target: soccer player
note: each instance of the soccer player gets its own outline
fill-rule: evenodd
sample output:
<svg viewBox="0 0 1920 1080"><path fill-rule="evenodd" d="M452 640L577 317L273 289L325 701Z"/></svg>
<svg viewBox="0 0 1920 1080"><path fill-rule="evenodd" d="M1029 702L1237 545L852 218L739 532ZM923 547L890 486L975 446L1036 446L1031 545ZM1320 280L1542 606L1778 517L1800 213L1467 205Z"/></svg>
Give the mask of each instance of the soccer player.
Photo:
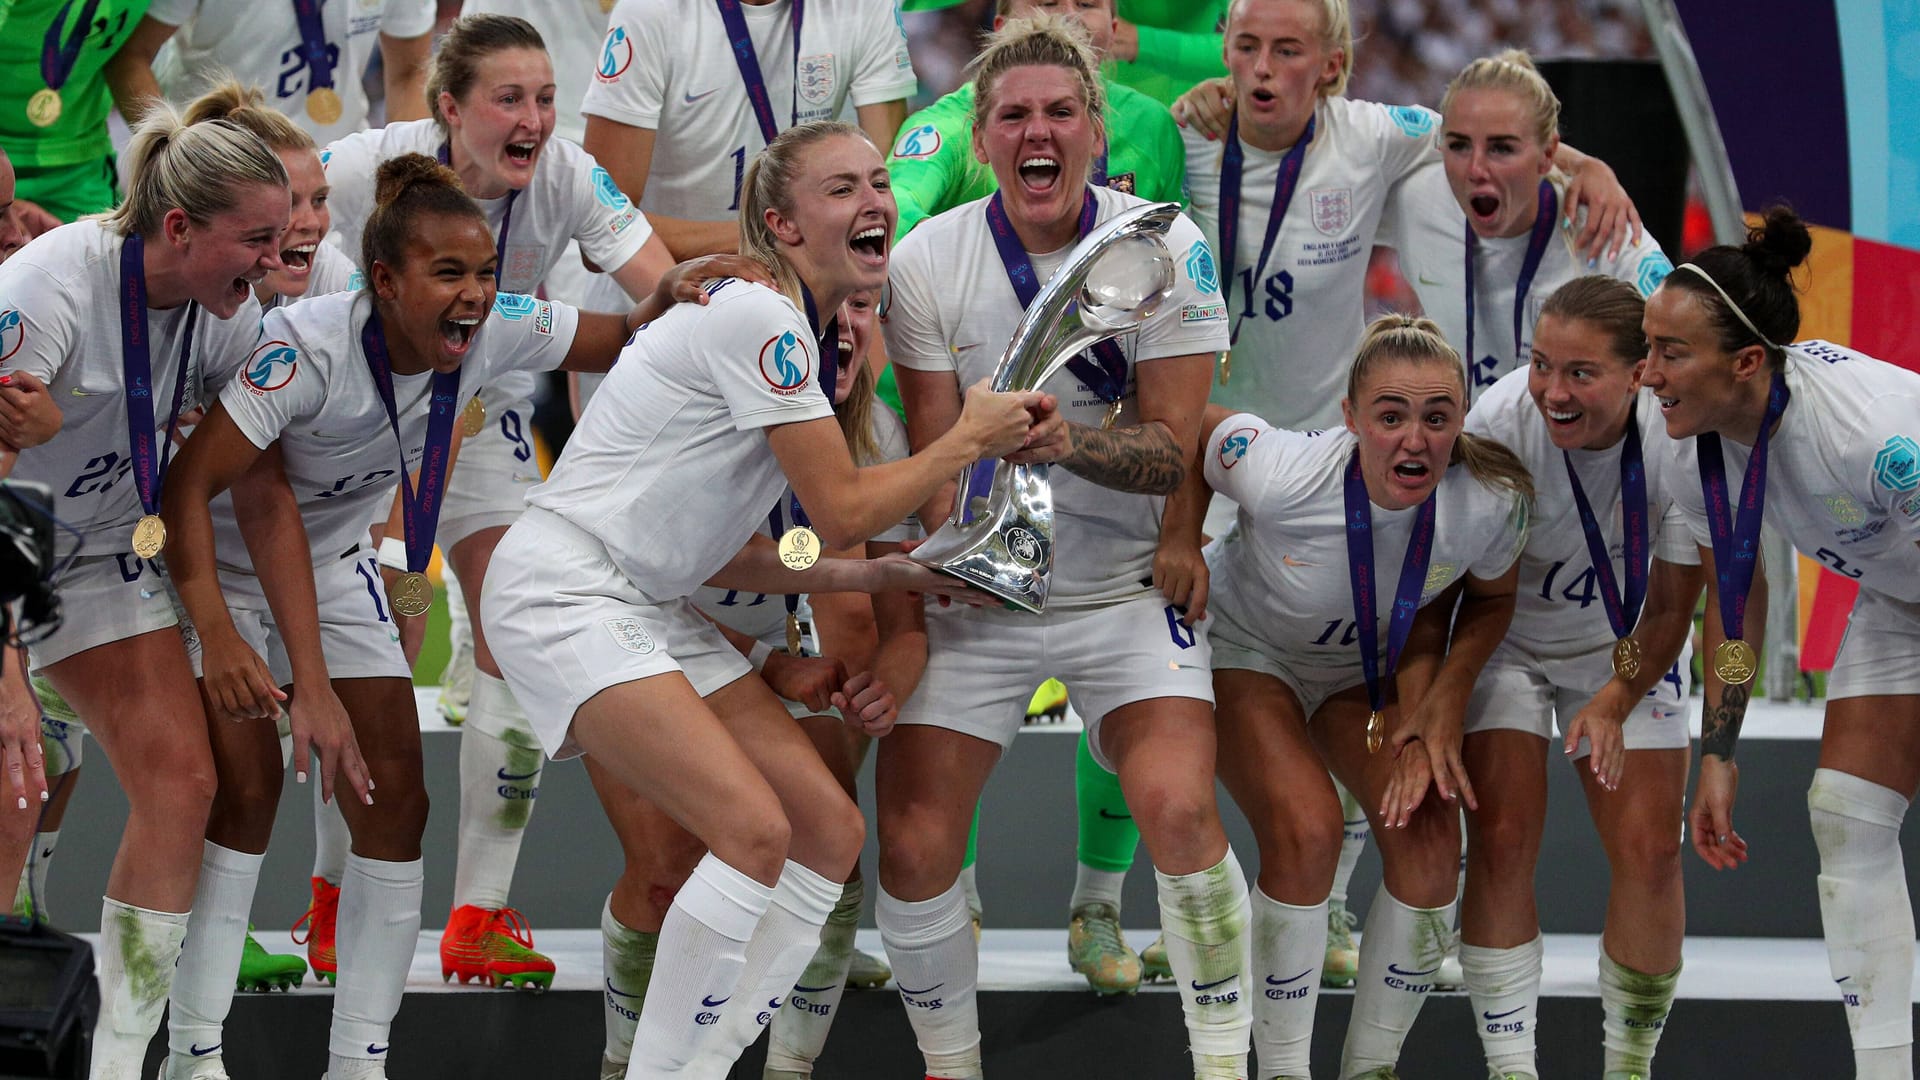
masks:
<svg viewBox="0 0 1920 1080"><path fill-rule="evenodd" d="M93 1044L93 1077L136 1080L166 999L195 887L215 780L206 723L159 555L167 540L158 514L173 431L181 410L205 403L243 366L260 319L252 287L279 265L279 242L290 218L287 170L255 135L221 121L187 125L163 107L141 125L128 147L130 197L114 214L53 229L0 266L0 319L9 325L10 347L0 375L30 372L63 404L64 425L53 439L22 450L10 474L52 487L58 518L79 525L81 535L55 584L63 603L63 625L32 648L31 664L89 725L116 771L132 807L101 907L101 1013ZM36 812L46 793L38 730L16 722L39 709L17 669L0 683L9 760L25 762L4 812ZM136 384L152 388L145 398L127 393Z"/></svg>
<svg viewBox="0 0 1920 1080"><path fill-rule="evenodd" d="M128 100L110 87L116 57L147 8L149 0L101 0L97 4L74 3L11 4L0 40L0 103L0 144L6 147L17 172L17 200L30 234L36 236L61 223L114 208L120 198L119 166L106 120L113 106Z"/></svg>
<svg viewBox="0 0 1920 1080"><path fill-rule="evenodd" d="M1645 304L1633 284L1598 275L1573 279L1547 296L1530 336L1530 362L1483 391L1467 418L1466 430L1513 448L1535 478L1535 506L1520 569L1513 624L1472 692L1462 752L1480 804L1466 816L1469 837L1460 955L1490 1073L1505 1078L1538 1078L1534 1049L1543 952L1533 884L1546 820L1548 755L1557 722L1565 755L1574 764L1612 873L1599 965L1607 1078L1647 1076L1679 973L1685 917L1678 835L1689 760L1688 640L1702 583L1698 554L1672 499L1696 477L1676 474L1658 404L1637 378L1648 349L1641 328Z"/></svg>
<svg viewBox="0 0 1920 1080"><path fill-rule="evenodd" d="M851 125L810 121L777 136L742 177L742 249L764 262L779 291L734 281L716 286L705 306L684 305L641 330L499 550L486 583L483 616L516 694L529 702L544 749L557 756L591 755L612 776L668 813L709 849L667 910L627 1075L671 1075L699 1060L729 1065L792 990L814 953L865 835L859 811L764 681L687 599L701 583L775 594L793 592L792 572L757 544L736 557L790 481L809 523L784 537L789 551L850 547L896 524L967 462L1021 449L1036 409L1042 436L1055 415L1048 395L970 392L964 418L945 438L903 462L857 468L819 384L819 312L836 310L850 293L884 283L893 211L879 154ZM827 558L804 572L835 571L880 564Z"/></svg>
<svg viewBox="0 0 1920 1080"><path fill-rule="evenodd" d="M1819 892L1829 963L1850 1026L1856 1077L1879 1080L1913 1075L1910 999L1915 929L1898 831L1920 779L1920 684L1913 661L1920 651L1920 433L1920 375L1817 339L1793 344L1800 318L1790 275L1812 248L1808 229L1789 209L1773 207L1742 245L1711 247L1676 269L1648 301L1644 328L1651 347L1643 380L1659 401L1683 471L1700 479L1676 491L1707 571L1702 759L1687 823L1694 850L1715 869L1734 869L1747 858L1747 846L1731 825L1739 771L1733 757L1754 677L1765 610L1756 539L1762 516L1802 553L1861 585L1829 685L1820 760L1807 799L1820 861Z"/></svg>

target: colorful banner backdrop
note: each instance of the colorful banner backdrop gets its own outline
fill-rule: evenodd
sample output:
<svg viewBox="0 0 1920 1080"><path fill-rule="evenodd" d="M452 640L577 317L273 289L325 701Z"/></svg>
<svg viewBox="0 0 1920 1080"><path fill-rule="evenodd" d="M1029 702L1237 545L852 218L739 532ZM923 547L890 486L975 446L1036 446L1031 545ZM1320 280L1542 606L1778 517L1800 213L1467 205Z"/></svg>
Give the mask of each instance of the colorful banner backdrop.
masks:
<svg viewBox="0 0 1920 1080"><path fill-rule="evenodd" d="M1724 0L1676 0L1728 149L1742 201L1751 212L1783 198L1816 227L1814 249L1803 279L1801 336L1830 339L1920 372L1920 0L1747 0L1730 19ZM1799 578L1800 663L1804 670L1829 670L1857 587L1802 557Z"/></svg>

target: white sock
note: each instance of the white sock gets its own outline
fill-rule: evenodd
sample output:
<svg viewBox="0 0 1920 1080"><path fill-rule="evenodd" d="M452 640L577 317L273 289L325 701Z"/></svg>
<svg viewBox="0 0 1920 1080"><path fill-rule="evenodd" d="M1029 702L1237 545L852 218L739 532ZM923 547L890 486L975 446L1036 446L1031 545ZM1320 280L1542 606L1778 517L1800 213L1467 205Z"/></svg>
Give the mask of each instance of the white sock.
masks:
<svg viewBox="0 0 1920 1080"><path fill-rule="evenodd" d="M1538 935L1528 943L1510 948L1492 948L1460 943L1459 956L1489 1071L1503 1075L1513 1071L1538 1076L1536 1056L1536 1032L1544 950L1544 938Z"/></svg>
<svg viewBox="0 0 1920 1080"><path fill-rule="evenodd" d="M1913 1041L1910 999L1915 948L1915 923L1908 892L1899 832L1909 802L1896 791L1844 772L1823 768L1816 770L1808 798L1812 828L1820 856L1819 897L1830 968L1844 1002L1856 1057L1856 1074L1864 1080L1913 1077L1910 1048Z"/></svg>
<svg viewBox="0 0 1920 1080"><path fill-rule="evenodd" d="M249 916L264 855L231 850L207 840L185 941L173 980L168 1018L169 1046L172 1053L196 1058L205 1055L222 1042L222 1027L232 1001L241 960Z"/></svg>
<svg viewBox="0 0 1920 1080"><path fill-rule="evenodd" d="M659 935L632 929L619 922L612 912L610 895L602 911L605 1039L603 1055L608 1062L625 1063L630 1060L637 1024L651 978Z"/></svg>
<svg viewBox="0 0 1920 1080"><path fill-rule="evenodd" d="M839 900L844 885L827 879L799 863L788 860L777 883L768 908L749 942L734 1004L729 1008L718 1032L700 1054L699 1063L713 1066L715 1076L723 1076L786 1004L809 961L820 947L822 928Z"/></svg>
<svg viewBox="0 0 1920 1080"><path fill-rule="evenodd" d="M35 916L44 921L47 917L47 881L52 856L57 846L60 830L56 829L37 833L34 839L34 847L22 869L11 911L17 915L24 915L30 897L38 900L39 907ZM53 781L49 778L50 788Z"/></svg>
<svg viewBox="0 0 1920 1080"><path fill-rule="evenodd" d="M674 1075L695 1058L734 1006L749 1007L750 998L731 1002L737 996L749 942L771 903L774 891L708 853L676 895L663 921L646 998L641 1009L627 1075L630 1080Z"/></svg>
<svg viewBox="0 0 1920 1080"><path fill-rule="evenodd" d="M894 978L930 1075L960 1080L972 1080L983 1075L977 1004L978 955L963 885L958 882L933 899L916 902L898 900L881 888L876 905L876 918Z"/></svg>
<svg viewBox="0 0 1920 1080"><path fill-rule="evenodd" d="M1341 802L1343 817L1343 836L1333 884L1329 899L1332 904L1345 907L1348 899L1348 891L1352 876L1370 835L1370 824L1364 809L1346 788L1335 779L1334 783Z"/></svg>
<svg viewBox="0 0 1920 1080"><path fill-rule="evenodd" d="M823 1050L845 987L853 952L855 935L864 896L864 882L857 880L845 885L821 932L820 945L794 985L786 1007L777 1012L770 1026L766 1068L809 1074Z"/></svg>
<svg viewBox="0 0 1920 1080"><path fill-rule="evenodd" d="M534 808L544 755L525 717L504 681L476 670L466 721L461 730L458 850L452 906L475 905L489 909L505 908L525 829Z"/></svg>
<svg viewBox="0 0 1920 1080"><path fill-rule="evenodd" d="M161 1019L189 918L188 913L166 913L135 907L110 898L103 898L99 947L97 955L101 997L99 1018L94 1033L90 1080L140 1080L147 1050Z"/></svg>
<svg viewBox="0 0 1920 1080"><path fill-rule="evenodd" d="M1401 1047L1432 987L1450 940L1455 904L1429 909L1413 909L1393 897L1382 883L1371 906L1361 948L1354 1005L1343 1052L1341 1077L1352 1077L1397 1063Z"/></svg>
<svg viewBox="0 0 1920 1080"><path fill-rule="evenodd" d="M1608 1072L1650 1074L1651 1062L1672 1003L1680 971L1679 967L1663 974L1642 973L1620 965L1607 954L1603 939L1599 960L1599 986L1603 1012L1604 1069Z"/></svg>
<svg viewBox="0 0 1920 1080"><path fill-rule="evenodd" d="M332 803L322 803L322 789L316 776L310 774L308 784L312 791L315 840L315 854L312 876L322 878L336 886L342 883L351 846L351 834L338 807L340 788L336 788L336 800Z"/></svg>
<svg viewBox="0 0 1920 1080"><path fill-rule="evenodd" d="M1120 912L1126 872L1102 870L1077 862L1075 883L1070 903L1070 911L1076 911L1089 904L1097 903L1111 906L1117 916Z"/></svg>
<svg viewBox="0 0 1920 1080"><path fill-rule="evenodd" d="M984 910L977 883L976 864L970 864L962 868L958 876L958 883L963 890L970 919L977 920L982 918Z"/></svg>
<svg viewBox="0 0 1920 1080"><path fill-rule="evenodd" d="M1260 993L1253 999L1254 1026L1252 1039L1260 1076L1310 1075L1311 1040L1326 950L1327 902L1305 908L1273 900L1257 887L1251 889L1253 960L1252 972Z"/></svg>
<svg viewBox="0 0 1920 1080"><path fill-rule="evenodd" d="M1168 958L1181 999L1196 1078L1246 1077L1253 1017L1248 976L1252 969L1251 910L1247 881L1230 847L1222 861L1210 869L1172 877L1156 870L1157 891ZM1322 916L1320 947L1324 956L1325 920Z"/></svg>
<svg viewBox="0 0 1920 1080"><path fill-rule="evenodd" d="M400 1006L420 930L423 860L380 861L349 853L341 885L336 944L338 973L329 1041L329 1072L334 1076L359 1066L356 1062L386 1060L392 1021Z"/></svg>

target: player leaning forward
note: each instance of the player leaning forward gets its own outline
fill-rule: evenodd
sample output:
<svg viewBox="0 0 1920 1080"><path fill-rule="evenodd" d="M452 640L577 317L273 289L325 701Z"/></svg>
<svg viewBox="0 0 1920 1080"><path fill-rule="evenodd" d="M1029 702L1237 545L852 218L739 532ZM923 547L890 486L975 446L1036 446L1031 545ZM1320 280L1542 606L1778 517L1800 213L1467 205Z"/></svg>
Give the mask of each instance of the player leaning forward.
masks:
<svg viewBox="0 0 1920 1080"><path fill-rule="evenodd" d="M1212 256L1195 225L1180 217L1166 238L1178 269L1174 294L1141 329L1055 377L1065 426L1015 459L1060 464L1052 474L1057 551L1048 612L1040 616L998 609L928 609L929 658L924 680L879 751L877 779L882 885L876 916L930 1075L950 1078L982 1075L976 1004L977 953L958 875L972 806L993 766L1016 732L1027 688L1052 673L1066 681L1080 715L1090 718L1094 755L1118 775L1157 869L1161 909L1199 1075L1244 1076L1250 1019L1241 979L1246 967L1247 886L1222 830L1213 793L1214 751L1208 645L1149 586L1163 497L1178 489L1194 453L1214 355L1227 344ZM1103 95L1092 53L1075 25L1045 16L1006 24L977 62L974 150L995 172L1001 192L928 219L905 240L895 262L886 331L914 446L932 445L962 417L962 387L990 373L1017 324L1036 284L1056 272L1080 235L1142 200L1087 183L1103 124ZM944 518L949 493L921 519Z"/></svg>
<svg viewBox="0 0 1920 1080"><path fill-rule="evenodd" d="M1710 574L1703 649L1706 655L1701 772L1689 816L1693 846L1713 867L1728 870L1746 859L1746 845L1730 827L1738 773L1732 757L1751 688L1765 607L1754 558L1761 515L1802 553L1861 585L1830 679L1821 754L1807 800L1820 861L1819 894L1830 968L1846 1007L1858 1078L1912 1078L1911 988L1915 931L1898 831L1920 778L1920 467L1920 375L1821 340L1791 344L1800 316L1789 275L1811 250L1809 231L1791 211L1774 207L1744 245L1711 247L1675 271L1648 301L1644 327L1651 347L1643 381L1658 397L1683 473L1698 471L1699 484L1676 487L1676 504L1686 515Z"/></svg>
<svg viewBox="0 0 1920 1080"><path fill-rule="evenodd" d="M481 611L507 681L529 708L545 750L557 757L587 754L677 820L710 849L666 913L628 1076L679 1075L719 1032L757 1034L758 1026L723 1023L727 1011L785 997L811 956L865 837L861 815L771 691L688 598L702 582L768 593L791 589L790 572L761 547L740 552L789 484L826 546L843 549L895 525L967 462L1017 451L1029 440L1030 407L1044 417L1033 438L1059 427L1044 394L995 395L977 387L954 430L905 461L857 469L816 378L819 334L802 308L831 313L852 291L882 286L895 213L880 155L855 127L825 122L798 125L773 141L744 177L742 247L767 262L779 292L735 281L714 288L708 305L689 305L641 329L599 394L613 405L588 410L548 481L530 492L528 510L503 539L487 577Z"/></svg>

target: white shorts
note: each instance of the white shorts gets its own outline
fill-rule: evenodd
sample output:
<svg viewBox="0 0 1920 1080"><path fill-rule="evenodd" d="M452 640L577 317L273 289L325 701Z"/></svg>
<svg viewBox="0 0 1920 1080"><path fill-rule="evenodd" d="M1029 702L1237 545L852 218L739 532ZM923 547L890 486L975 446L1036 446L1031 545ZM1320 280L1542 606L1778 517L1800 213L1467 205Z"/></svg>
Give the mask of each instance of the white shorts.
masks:
<svg viewBox="0 0 1920 1080"><path fill-rule="evenodd" d="M651 604L613 563L598 540L548 511L530 507L497 547L483 588L482 611L486 635L500 668L547 754L557 761L583 753L571 737L572 719L581 705L605 688L675 671L681 672L703 698L753 672L748 662L686 599Z"/></svg>
<svg viewBox="0 0 1920 1080"><path fill-rule="evenodd" d="M171 588L159 563L127 553L78 557L54 582L62 619L57 631L30 646L30 670L37 672L88 649L180 624L181 618Z"/></svg>
<svg viewBox="0 0 1920 1080"><path fill-rule="evenodd" d="M1346 689L1364 684L1364 671L1359 663L1331 665L1304 658L1283 658L1216 607L1212 609L1207 621L1213 652L1214 670L1236 669L1256 671L1278 679L1292 690L1301 707L1303 718L1311 720L1328 698Z"/></svg>
<svg viewBox="0 0 1920 1080"><path fill-rule="evenodd" d="M1055 609L1039 616L998 607L983 608L927 606L928 661L918 689L900 710L898 723L931 725L961 732L1008 747L1020 729L1033 688L1051 675L1065 682L1073 709L1087 721L1089 744L1096 760L1111 771L1098 737L1098 725L1111 711L1134 702L1163 697L1191 698L1212 704L1211 653L1205 626L1189 628L1179 624L1174 609L1155 593L1099 608Z"/></svg>
<svg viewBox="0 0 1920 1080"><path fill-rule="evenodd" d="M340 558L313 567L322 653L331 678L411 678L373 552L358 547ZM277 686L292 684L291 667L284 642L256 576L224 572L219 579L236 629L249 646L266 661ZM188 624L189 656L196 678L202 674L199 641Z"/></svg>
<svg viewBox="0 0 1920 1080"><path fill-rule="evenodd" d="M1515 729L1552 741L1605 684L1566 676L1567 666L1592 671L1589 656L1575 661L1542 660L1504 642L1495 651L1476 683L1468 707L1464 733ZM1655 686L1627 717L1621 727L1626 750L1687 749L1690 745L1689 724L1691 709L1686 676L1671 672ZM1583 738L1574 755L1575 759L1589 754L1588 742ZM1567 682L1594 683L1570 687Z"/></svg>
<svg viewBox="0 0 1920 1080"><path fill-rule="evenodd" d="M1920 603L1898 600L1870 590L1860 589L1849 617L1848 625L1827 682L1828 700L1868 696L1920 694Z"/></svg>
<svg viewBox="0 0 1920 1080"><path fill-rule="evenodd" d="M480 433L463 440L445 497L434 539L443 552L450 552L457 543L481 530L513 524L525 507L525 492L543 479L533 444L532 403L524 399L503 399L489 386L478 395L486 407L486 422Z"/></svg>

